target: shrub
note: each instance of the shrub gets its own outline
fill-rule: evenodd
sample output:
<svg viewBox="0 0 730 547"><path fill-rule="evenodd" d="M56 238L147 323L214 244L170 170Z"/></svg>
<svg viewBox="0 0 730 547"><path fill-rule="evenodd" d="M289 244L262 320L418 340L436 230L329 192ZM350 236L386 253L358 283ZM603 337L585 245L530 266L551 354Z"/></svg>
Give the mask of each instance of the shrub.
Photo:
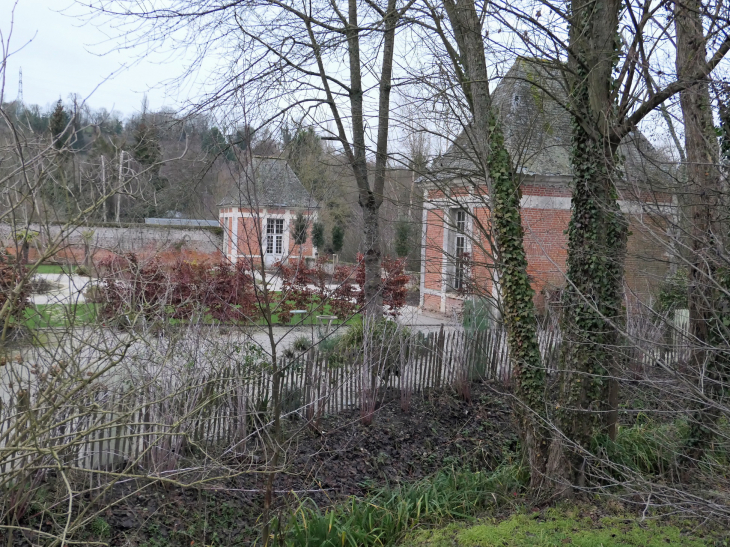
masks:
<svg viewBox="0 0 730 547"><path fill-rule="evenodd" d="M292 345L293 349L298 352L305 352L309 350L312 345L311 339L305 336L301 336L294 341Z"/></svg>
<svg viewBox="0 0 730 547"><path fill-rule="evenodd" d="M344 228L338 224L335 224L332 228L331 236L332 242L332 250L334 253L338 253L342 250L344 241L344 237L345 233Z"/></svg>
<svg viewBox="0 0 730 547"><path fill-rule="evenodd" d="M307 220L301 212L296 215L293 225L293 237L295 244L302 245L306 243L307 239Z"/></svg>
<svg viewBox="0 0 730 547"><path fill-rule="evenodd" d="M678 270L675 274L664 280L660 286L657 301L658 311L663 313L677 309L686 308L688 304L688 296L687 273L683 270Z"/></svg>
<svg viewBox="0 0 730 547"><path fill-rule="evenodd" d="M412 335L411 330L398 324L391 320L382 320L370 325L368 335L368 344L372 355L380 365L382 371L398 373L401 356L401 342L408 342ZM365 341L366 328L361 321L353 325L343 334L327 344L320 344L319 350L328 354L330 366L346 366L362 360Z"/></svg>
<svg viewBox="0 0 730 547"><path fill-rule="evenodd" d="M0 310L10 301L9 310L10 317L17 321L22 318L24 310L28 307L29 303L30 288L29 283L25 283L20 291L16 293L18 286L24 279L25 273L25 269L21 263L14 265L0 264Z"/></svg>
<svg viewBox="0 0 730 547"><path fill-rule="evenodd" d="M408 220L402 219L396 223L395 238L395 252L398 257L407 257L411 249L411 226Z"/></svg>
<svg viewBox="0 0 730 547"><path fill-rule="evenodd" d="M113 318L141 315L147 319L169 318L187 320L206 314L216 320L227 322L248 320L258 317L260 310L255 297L253 275L247 262L239 261L235 266L222 262L212 267L180 260L170 268L165 268L154 259L141 263L134 253L105 260L100 265L99 295L103 305L101 313L102 317Z"/></svg>

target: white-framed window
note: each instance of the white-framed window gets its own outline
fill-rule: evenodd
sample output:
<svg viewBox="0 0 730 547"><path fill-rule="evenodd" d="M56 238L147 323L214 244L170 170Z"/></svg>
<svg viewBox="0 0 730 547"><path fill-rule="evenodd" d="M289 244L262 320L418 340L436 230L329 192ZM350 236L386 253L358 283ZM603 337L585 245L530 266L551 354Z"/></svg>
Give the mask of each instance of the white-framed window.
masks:
<svg viewBox="0 0 730 547"><path fill-rule="evenodd" d="M279 255L283 254L284 219L268 218L267 220L266 231L266 253Z"/></svg>
<svg viewBox="0 0 730 547"><path fill-rule="evenodd" d="M221 223L223 230L223 251L226 256L229 252L229 244L228 223L228 219L225 217L223 217L223 222Z"/></svg>
<svg viewBox="0 0 730 547"><path fill-rule="evenodd" d="M465 280L465 266L464 255L467 251L466 231L467 227L467 215L465 210L461 209L456 209L453 214L454 228L454 246L453 250L454 266L453 289L459 290L464 288Z"/></svg>

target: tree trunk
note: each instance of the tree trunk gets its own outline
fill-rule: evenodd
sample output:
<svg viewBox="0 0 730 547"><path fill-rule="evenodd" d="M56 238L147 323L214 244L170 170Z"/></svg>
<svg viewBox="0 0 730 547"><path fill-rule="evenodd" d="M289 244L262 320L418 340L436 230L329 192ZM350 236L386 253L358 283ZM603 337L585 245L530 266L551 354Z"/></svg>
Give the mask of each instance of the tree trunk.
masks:
<svg viewBox="0 0 730 547"><path fill-rule="evenodd" d="M362 207L365 228L364 232L366 251L364 255L365 269L365 282L363 287L365 307L364 311L367 316L377 318L383 316L383 304L381 270L381 258L379 224L379 207L375 204L375 200L371 200Z"/></svg>
<svg viewBox="0 0 730 547"><path fill-rule="evenodd" d="M444 5L458 45L463 71L462 85L468 100L473 117L470 129L490 196L495 245L498 253L497 267L500 275L503 299L504 319L512 364L516 399L514 406L524 453L530 467L532 488L540 487L545 477L550 433L545 424L545 371L541 361L536 328L537 324L533 298L534 294L527 273L527 261L523 241L523 229L521 221L519 181L513 171L512 160L506 148L499 123L492 110L480 20L474 2L456 2L445 0Z"/></svg>
<svg viewBox="0 0 730 547"><path fill-rule="evenodd" d="M101 171L102 197L103 201L102 202L103 222L107 223L107 198L106 191L107 193L106 183L105 158L102 154L101 159Z"/></svg>
<svg viewBox="0 0 730 547"><path fill-rule="evenodd" d="M722 362L709 350L714 344L712 326L714 317L719 311L713 296L717 296L718 291L713 290L713 283L719 280L717 257L724 240L720 223L722 196L723 192L719 167L719 154L707 81L702 80L680 93L685 133L686 170L687 178L684 193L691 237L690 269L688 279L689 331L694 344L690 361L693 374L697 375L699 385L712 398L717 396L718 386L723 380ZM677 40L676 66L678 79L690 78L698 66L706 63L706 43L701 16L702 4L696 0L684 0L675 4L675 24ZM712 427L717 416L712 408L697 408L691 424L688 459L695 462L700 459L713 438Z"/></svg>
<svg viewBox="0 0 730 547"><path fill-rule="evenodd" d="M617 375L622 357L618 325L621 320L624 261L628 231L627 223L617 201L616 180L616 153L619 143L611 137L614 111L611 94L613 58L617 45L620 0L600 0L588 4L575 0L571 4L570 22L570 50L568 73L573 131L571 160L573 172L572 213L568 231L567 282L563 299L561 371L557 423L563 435L573 444L569 447L557 440L551 452L550 470L563 485L562 493L571 494L570 485L581 487L585 482L585 465L584 450L588 450L595 435L601 433L615 434L618 394Z"/></svg>
<svg viewBox="0 0 730 547"><path fill-rule="evenodd" d="M118 223L120 222L121 205L121 192L123 185L123 171L124 151L120 151L120 157L118 181L118 187L115 194L116 201L115 206L115 222Z"/></svg>
<svg viewBox="0 0 730 547"><path fill-rule="evenodd" d="M389 0L384 19L383 57L379 85L378 128L376 144L376 159L372 189L368 177L364 120L364 110L359 35L358 4L357 0L348 0L348 23L346 33L347 37L351 88L350 93L351 119L353 136L351 149L346 149L352 166L359 193L359 202L363 215L365 238L365 281L363 289L365 302L365 313L372 317L383 317L382 284L380 270L381 257L380 246L379 211L383 198L389 128L390 99L395 36L395 27L400 17L395 0ZM339 131L344 143L344 130L340 125Z"/></svg>

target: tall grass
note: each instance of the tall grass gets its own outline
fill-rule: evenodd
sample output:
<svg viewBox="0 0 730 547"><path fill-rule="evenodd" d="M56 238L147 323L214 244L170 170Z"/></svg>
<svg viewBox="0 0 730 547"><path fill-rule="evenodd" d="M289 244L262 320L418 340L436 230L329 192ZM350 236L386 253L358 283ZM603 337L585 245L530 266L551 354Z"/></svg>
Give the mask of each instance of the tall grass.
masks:
<svg viewBox="0 0 730 547"><path fill-rule="evenodd" d="M344 503L322 511L312 500L303 500L290 519L284 526L282 542L288 546L307 547L382 546L393 545L407 532L421 525L439 525L449 521L467 519L483 513L488 509L504 503L521 488L520 469L515 466L506 466L493 473L449 470L442 470L431 478L415 483L380 489L363 498L352 497Z"/></svg>
<svg viewBox="0 0 730 547"><path fill-rule="evenodd" d="M630 426L619 427L616 439L612 441L605 436L595 438L594 453L603 453L611 463L637 473L656 476L666 476L676 473L682 457L690 443L690 429L686 420L682 418L664 423L660 423L642 416L640 422ZM716 425L719 441L703 456L700 467L709 472L712 467L725 466L730 462L730 424L721 420Z"/></svg>

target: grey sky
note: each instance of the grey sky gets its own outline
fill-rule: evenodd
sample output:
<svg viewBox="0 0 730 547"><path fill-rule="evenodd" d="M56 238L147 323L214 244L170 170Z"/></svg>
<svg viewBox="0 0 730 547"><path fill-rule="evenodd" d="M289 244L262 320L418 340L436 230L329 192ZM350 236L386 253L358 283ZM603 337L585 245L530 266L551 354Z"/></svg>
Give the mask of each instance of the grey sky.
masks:
<svg viewBox="0 0 730 547"><path fill-rule="evenodd" d="M82 98L88 98L88 104L93 108L115 109L126 115L139 111L143 95L147 91L150 108L157 110L163 106L175 107L185 99L184 95L168 95L160 84L180 74L183 69L182 62L173 55L155 55L152 59L124 68L135 61L134 56L128 52L116 52L103 56L97 55L112 48L112 43L99 44L107 39L102 31L69 15L79 13L70 0L20 0L15 10L11 50L15 50L28 43L8 60L5 89L5 100L13 100L17 97L19 68L22 67L24 103L39 104L42 108L60 98L67 100L71 93L76 93ZM10 26L10 18L15 0L0 0L0 26L6 39ZM60 12L72 5L66 14Z"/></svg>

